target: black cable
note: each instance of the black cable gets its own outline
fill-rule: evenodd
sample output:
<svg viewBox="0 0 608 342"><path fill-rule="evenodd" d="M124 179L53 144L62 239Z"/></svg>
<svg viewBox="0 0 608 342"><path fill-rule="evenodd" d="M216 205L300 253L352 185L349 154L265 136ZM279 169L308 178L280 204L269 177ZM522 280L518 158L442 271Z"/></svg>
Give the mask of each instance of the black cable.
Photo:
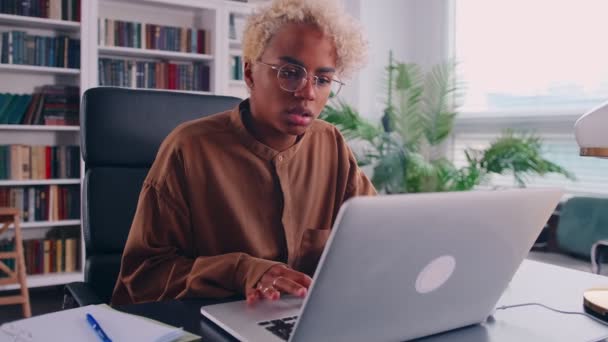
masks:
<svg viewBox="0 0 608 342"><path fill-rule="evenodd" d="M504 305L496 308L496 310L505 310L505 309L521 307L526 306L539 306L558 313L564 314L575 315L579 315L587 317L595 321L604 325L608 326L608 322L599 319L585 312L569 311L561 310L552 308L541 303L529 302L531 303L526 303L511 305Z"/></svg>

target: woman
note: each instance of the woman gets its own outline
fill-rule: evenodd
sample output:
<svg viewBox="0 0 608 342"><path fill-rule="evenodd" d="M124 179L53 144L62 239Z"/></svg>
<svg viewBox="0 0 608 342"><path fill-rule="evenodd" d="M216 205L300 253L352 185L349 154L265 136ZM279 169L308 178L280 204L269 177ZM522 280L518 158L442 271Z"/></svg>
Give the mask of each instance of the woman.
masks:
<svg viewBox="0 0 608 342"><path fill-rule="evenodd" d="M113 304L125 304L174 298L201 297L212 298L245 295L250 304L262 299L277 300L282 293L305 296L313 273L342 202L354 196L376 194L375 189L358 167L355 158L337 128L317 118L330 96L337 94L343 83L339 77L353 71L359 66L366 49L361 30L336 1L318 0L276 0L249 17L244 36L244 75L251 97L232 110L182 124L166 138L143 185L134 219L123 256L120 274L113 295Z"/></svg>

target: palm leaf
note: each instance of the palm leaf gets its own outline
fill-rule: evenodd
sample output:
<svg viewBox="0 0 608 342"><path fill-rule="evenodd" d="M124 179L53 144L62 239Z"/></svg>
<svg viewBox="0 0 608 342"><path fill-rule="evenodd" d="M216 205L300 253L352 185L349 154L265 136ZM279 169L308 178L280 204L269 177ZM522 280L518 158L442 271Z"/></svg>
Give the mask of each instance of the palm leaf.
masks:
<svg viewBox="0 0 608 342"><path fill-rule="evenodd" d="M473 189L477 185L481 184L487 180L487 173L480 165L480 161L483 156L483 151L469 149L464 151L468 164L468 165L457 170L450 188L451 191L465 191Z"/></svg>
<svg viewBox="0 0 608 342"><path fill-rule="evenodd" d="M401 151L394 149L384 154L378 161L374 168L374 172L372 178L372 182L376 188L384 190L388 193L399 193L408 192L404 185L405 172L407 160Z"/></svg>
<svg viewBox="0 0 608 342"><path fill-rule="evenodd" d="M459 90L453 79L452 66L449 64L441 64L434 67L428 75L425 81L425 88L426 92L423 101L423 105L421 111L425 135L427 140L431 146L436 146L442 143L448 137L452 130L456 114L451 97Z"/></svg>
<svg viewBox="0 0 608 342"><path fill-rule="evenodd" d="M489 146L484 152L480 162L481 167L490 173L503 174L512 173L519 186L525 186L527 178L532 175L544 175L548 173L558 173L574 181L575 176L560 166L546 159L542 155L542 140L538 136L522 133L516 134L512 131L505 131L502 135Z"/></svg>
<svg viewBox="0 0 608 342"><path fill-rule="evenodd" d="M330 104L326 106L320 115L319 118L335 125L341 132L347 140L358 138L371 142L381 133L380 128L371 124L361 117L355 109L341 100L337 100L337 104L333 105Z"/></svg>
<svg viewBox="0 0 608 342"><path fill-rule="evenodd" d="M411 152L407 154L408 160L406 171L406 180L408 192L426 192L433 188L434 180L436 173L435 165L430 162L421 154L415 152Z"/></svg>
<svg viewBox="0 0 608 342"><path fill-rule="evenodd" d="M461 87L454 79L452 63L437 65L425 74L418 65L401 63L393 64L392 55L389 59L387 90L388 94L387 103L381 123L375 125L362 118L357 111L342 101L334 101L327 105L320 117L336 126L348 140L364 140L364 148L358 148L355 155L359 165L373 165L372 182L378 191L389 193L436 191L455 191L470 190L489 179L490 174L511 174L520 186L524 186L530 176L557 173L574 180L573 174L542 157L542 140L534 135L518 134L508 131L484 150L466 149L465 154L467 163L465 167L458 168L441 153L442 144L452 131Z"/></svg>
<svg viewBox="0 0 608 342"><path fill-rule="evenodd" d="M401 136L405 146L413 150L417 150L420 145L420 140L424 133L424 128L420 114L421 101L424 89L423 84L423 74L421 68L414 64L407 64L401 63L396 66L397 76L395 79L394 86L396 92L395 96L399 105L395 110L393 120L396 130Z"/></svg>

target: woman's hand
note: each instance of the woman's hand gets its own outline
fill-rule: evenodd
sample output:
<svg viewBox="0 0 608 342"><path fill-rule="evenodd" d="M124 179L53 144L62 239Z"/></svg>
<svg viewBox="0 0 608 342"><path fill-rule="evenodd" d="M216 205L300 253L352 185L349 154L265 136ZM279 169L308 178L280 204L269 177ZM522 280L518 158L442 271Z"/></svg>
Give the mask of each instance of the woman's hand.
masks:
<svg viewBox="0 0 608 342"><path fill-rule="evenodd" d="M308 275L291 269L284 265L276 265L267 270L257 283L256 288L247 289L246 297L247 303L251 305L255 303L259 300L278 300L283 292L289 294L299 297L305 297L312 280Z"/></svg>

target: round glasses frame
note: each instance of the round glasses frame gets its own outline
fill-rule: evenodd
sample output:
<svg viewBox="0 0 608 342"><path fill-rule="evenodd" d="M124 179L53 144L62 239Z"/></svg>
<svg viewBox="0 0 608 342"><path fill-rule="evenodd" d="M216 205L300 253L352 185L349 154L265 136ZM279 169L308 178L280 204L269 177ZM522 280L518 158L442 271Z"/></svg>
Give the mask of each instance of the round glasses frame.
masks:
<svg viewBox="0 0 608 342"><path fill-rule="evenodd" d="M297 64L288 63L281 65L276 65L257 61L257 63L270 67L272 69L277 71L277 78L279 82L279 86L284 90L290 92L296 92L304 88L307 82L312 78L313 85L318 89L323 87L319 85L319 81L320 77L315 75L310 76L309 78L307 69ZM289 80L281 77L282 71L285 71L285 68L295 68L303 71L303 77L299 78L299 82L296 86L292 86L287 83ZM336 78L329 78L333 84L337 87L337 91L332 91L332 84L327 84L330 91L328 95L329 98L332 98L338 95L342 87L345 83Z"/></svg>

